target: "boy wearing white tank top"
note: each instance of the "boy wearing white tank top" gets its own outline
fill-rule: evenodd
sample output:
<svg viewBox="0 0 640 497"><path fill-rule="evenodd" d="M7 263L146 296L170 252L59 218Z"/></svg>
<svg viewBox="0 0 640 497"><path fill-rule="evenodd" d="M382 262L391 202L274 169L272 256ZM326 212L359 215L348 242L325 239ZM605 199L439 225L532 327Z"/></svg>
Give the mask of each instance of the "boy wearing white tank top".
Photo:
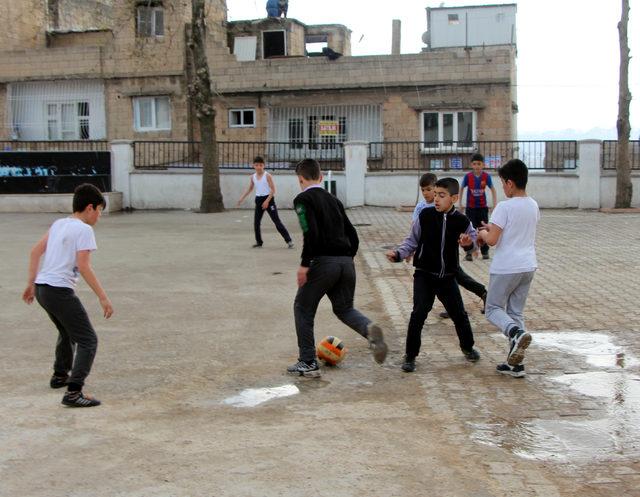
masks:
<svg viewBox="0 0 640 497"><path fill-rule="evenodd" d="M272 176L264 170L265 166L264 159L259 156L254 158L253 165L255 173L251 175L248 186L241 196L236 205L238 208L252 190L255 188L255 194L254 229L256 242L252 248L260 248L263 244L260 228L262 218L265 211L268 213L276 228L290 249L294 247L291 237L279 217L274 199L275 193L275 185Z"/></svg>

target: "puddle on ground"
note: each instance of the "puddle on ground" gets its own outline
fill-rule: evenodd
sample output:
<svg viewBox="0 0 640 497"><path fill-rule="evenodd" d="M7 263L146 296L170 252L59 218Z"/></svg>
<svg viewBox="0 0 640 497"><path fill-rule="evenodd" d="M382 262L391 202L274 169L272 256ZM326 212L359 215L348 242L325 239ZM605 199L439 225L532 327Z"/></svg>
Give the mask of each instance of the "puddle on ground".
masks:
<svg viewBox="0 0 640 497"><path fill-rule="evenodd" d="M533 344L538 347L558 350L562 352L584 357L588 364L601 368L628 368L638 366L640 362L634 357L626 353L623 348L618 346L613 343L610 336L600 333L565 331L533 333Z"/></svg>
<svg viewBox="0 0 640 497"><path fill-rule="evenodd" d="M278 398L286 397L298 394L301 391L294 385L289 384L278 387L274 387L250 389L243 390L238 395L227 398L222 401L223 404L230 405L236 407L254 407L271 400Z"/></svg>
<svg viewBox="0 0 640 497"><path fill-rule="evenodd" d="M552 348L568 354L583 356L588 363L601 370L575 374L566 374L549 378L551 387L568 389L602 406L604 416L599 419L543 419L520 422L499 421L495 423L477 424L471 423L472 439L479 443L505 449L522 458L567 463L585 463L593 461L630 460L637 461L640 457L640 377L627 369L640 364L636 358L625 353L623 348L615 345L609 336L599 333L575 332L535 333L533 342L541 348Z"/></svg>
<svg viewBox="0 0 640 497"><path fill-rule="evenodd" d="M627 418L618 419L609 417L597 420L578 421L558 420L540 420L511 424L506 423L484 424L472 424L473 431L472 439L479 443L505 449L525 459L566 463L587 463L595 461L603 461L624 460L637 461L640 456L640 437L637 430L627 431L638 422L637 416L634 421Z"/></svg>

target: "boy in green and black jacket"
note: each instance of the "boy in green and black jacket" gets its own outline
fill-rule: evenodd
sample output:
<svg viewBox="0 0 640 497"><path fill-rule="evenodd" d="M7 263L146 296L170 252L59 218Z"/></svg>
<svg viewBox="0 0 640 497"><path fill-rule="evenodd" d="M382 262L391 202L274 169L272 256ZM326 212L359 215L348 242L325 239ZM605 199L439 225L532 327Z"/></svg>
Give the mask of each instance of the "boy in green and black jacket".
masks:
<svg viewBox="0 0 640 497"><path fill-rule="evenodd" d="M333 311L339 319L369 341L376 362L383 363L386 357L387 349L381 328L353 307L356 279L353 258L357 252L359 240L355 229L349 220L340 201L322 188L322 175L317 160L305 159L296 165L296 172L302 191L294 200L294 205L303 233L303 246L300 266L297 272L298 290L294 303L294 313L299 352L298 362L286 369L290 373L313 377L320 376L314 338L314 319L318 304L324 295L328 296L332 304Z"/></svg>

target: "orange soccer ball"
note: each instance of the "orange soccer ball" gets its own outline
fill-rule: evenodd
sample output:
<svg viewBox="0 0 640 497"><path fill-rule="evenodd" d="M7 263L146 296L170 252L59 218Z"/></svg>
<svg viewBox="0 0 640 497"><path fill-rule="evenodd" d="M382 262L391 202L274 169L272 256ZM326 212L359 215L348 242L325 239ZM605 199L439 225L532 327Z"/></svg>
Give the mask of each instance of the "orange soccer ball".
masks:
<svg viewBox="0 0 640 497"><path fill-rule="evenodd" d="M327 336L320 341L317 347L317 352L318 358L322 360L328 365L335 366L344 359L347 351L344 342L338 338L333 336Z"/></svg>

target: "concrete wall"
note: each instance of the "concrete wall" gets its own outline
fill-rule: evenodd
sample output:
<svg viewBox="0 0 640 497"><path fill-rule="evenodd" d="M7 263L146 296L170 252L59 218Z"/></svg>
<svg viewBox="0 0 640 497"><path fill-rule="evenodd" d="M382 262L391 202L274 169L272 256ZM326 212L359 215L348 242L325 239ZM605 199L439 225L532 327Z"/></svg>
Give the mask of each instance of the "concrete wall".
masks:
<svg viewBox="0 0 640 497"><path fill-rule="evenodd" d="M62 213L71 213L73 194L10 194L0 195L0 213L14 212L29 213L55 212ZM107 204L104 213L121 211L123 207L122 192L108 192L104 194Z"/></svg>
<svg viewBox="0 0 640 497"><path fill-rule="evenodd" d="M201 175L198 170L188 172L138 171L131 175L131 187L132 207L136 209L195 209L199 207L201 191ZM365 181L365 205L395 207L403 205L414 205L419 197L418 180L421 173L416 172L404 173L378 173L367 173ZM579 178L577 174L565 173L540 173L532 172L529 181L528 192L542 208L577 208L579 201ZM221 175L221 186L226 208L235 208L235 204L248 183L250 171L223 171ZM300 192L296 176L291 172L279 172L273 172L277 190L276 201L279 208L290 209L294 197ZM601 179L601 207L613 207L615 199L615 176L606 175ZM337 197L346 204L344 173L332 173L337 185ZM493 174L499 201L505 199L497 175ZM634 191L640 193L640 174L636 174L633 179ZM253 209L250 197L243 203L242 208ZM640 195L635 194L633 206L640 207ZM462 174L445 173L450 176L462 181ZM446 175L440 172L439 178Z"/></svg>
<svg viewBox="0 0 640 497"><path fill-rule="evenodd" d="M202 178L200 170L185 170L181 171L136 171L130 176L131 184L131 207L135 209L197 209L200 204ZM225 208L235 208L237 201L248 185L253 170L223 170L221 174L221 187ZM278 208L292 209L293 205L293 200L300 190L297 178L293 172L269 171L273 176L276 188L276 194L275 198ZM344 175L333 174L333 179L337 179L338 197L344 198ZM254 210L253 196L251 194L240 207Z"/></svg>

